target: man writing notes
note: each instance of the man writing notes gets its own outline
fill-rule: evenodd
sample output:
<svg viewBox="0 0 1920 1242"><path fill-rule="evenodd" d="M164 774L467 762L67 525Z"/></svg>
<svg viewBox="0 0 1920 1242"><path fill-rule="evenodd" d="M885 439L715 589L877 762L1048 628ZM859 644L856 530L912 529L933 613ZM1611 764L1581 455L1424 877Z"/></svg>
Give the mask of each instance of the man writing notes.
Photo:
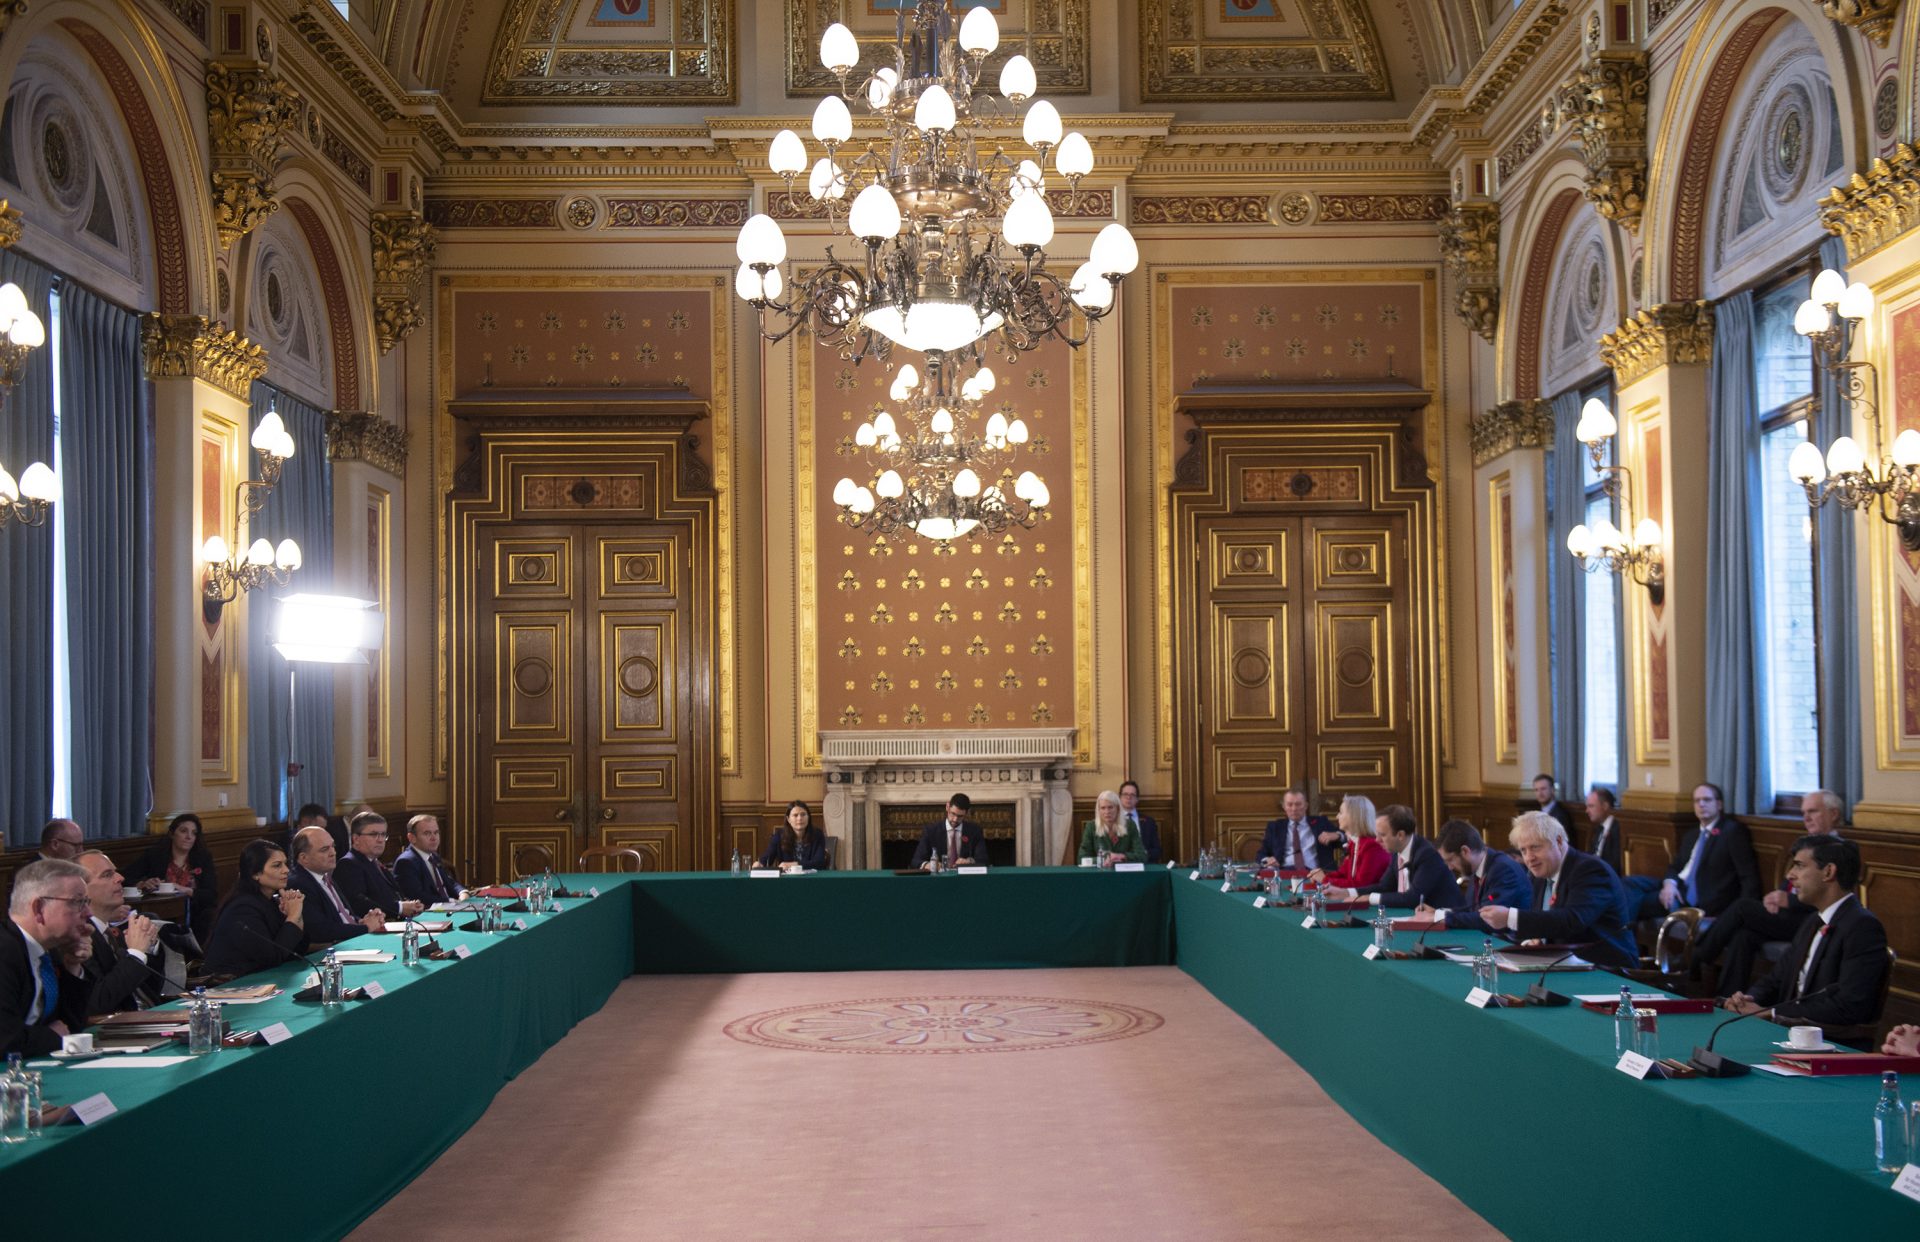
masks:
<svg viewBox="0 0 1920 1242"><path fill-rule="evenodd" d="M1305 790L1295 786L1286 790L1282 799L1283 818L1271 821L1267 824L1260 850L1260 859L1263 865L1291 871L1332 870L1338 865L1337 849L1344 838L1335 825L1323 817L1308 815L1308 799Z"/></svg>
<svg viewBox="0 0 1920 1242"><path fill-rule="evenodd" d="M1727 1009L1746 1015L1779 1004L1785 1018L1830 1027L1864 1026L1878 1021L1882 982L1889 967L1884 926L1853 894L1861 873L1858 845L1830 834L1803 837L1795 842L1789 877L1799 897L1815 914L1803 920L1789 950L1771 973L1754 984L1751 991L1736 991L1723 1002Z"/></svg>
<svg viewBox="0 0 1920 1242"><path fill-rule="evenodd" d="M1372 906L1454 909L1461 904L1462 894L1447 864L1433 844L1420 835L1412 809L1398 804L1383 808L1375 822L1376 837L1392 856L1394 862L1378 883L1356 889L1329 888L1327 897L1335 902L1352 901L1364 896Z"/></svg>
<svg viewBox="0 0 1920 1242"><path fill-rule="evenodd" d="M1519 939L1580 946L1580 955L1602 966L1634 966L1638 955L1625 921L1626 897L1614 872L1596 857L1570 849L1563 824L1542 812L1526 812L1514 819L1510 837L1533 880L1533 892L1525 908L1487 904L1477 912L1484 926Z"/></svg>
<svg viewBox="0 0 1920 1242"><path fill-rule="evenodd" d="M1716 784L1703 783L1694 789L1693 802L1699 825L1684 836L1661 889L1660 902L1668 911L1682 905L1701 909L1708 917L1717 917L1740 898L1757 898L1761 892L1758 869L1748 829L1739 821L1723 814L1723 793Z"/></svg>
<svg viewBox="0 0 1920 1242"><path fill-rule="evenodd" d="M1424 905L1416 908L1416 916L1429 921L1443 913L1448 927L1477 927L1487 931L1476 911L1489 905L1517 908L1525 906L1532 899L1533 881L1524 867L1509 855L1489 848L1476 828L1465 820L1455 819L1444 825L1436 841L1436 849L1463 886L1464 903L1457 910Z"/></svg>
<svg viewBox="0 0 1920 1242"><path fill-rule="evenodd" d="M947 802L945 818L925 826L911 864L915 868L928 868L936 855L945 859L947 865L986 865L986 853L982 831L978 825L965 817L971 806L969 797L963 793L955 793Z"/></svg>

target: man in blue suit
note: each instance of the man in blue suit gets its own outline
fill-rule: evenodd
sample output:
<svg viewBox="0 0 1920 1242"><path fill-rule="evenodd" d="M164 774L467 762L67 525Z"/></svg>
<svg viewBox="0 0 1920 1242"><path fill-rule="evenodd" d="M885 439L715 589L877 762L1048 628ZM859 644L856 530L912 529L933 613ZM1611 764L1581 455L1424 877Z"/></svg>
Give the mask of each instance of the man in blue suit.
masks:
<svg viewBox="0 0 1920 1242"><path fill-rule="evenodd" d="M1338 828L1324 817L1309 815L1307 794L1301 787L1287 789L1282 798L1283 817L1267 823L1259 854L1261 864L1285 870L1333 870L1339 865L1338 850L1344 839Z"/></svg>
<svg viewBox="0 0 1920 1242"><path fill-rule="evenodd" d="M1417 820L1409 807L1397 804L1384 807L1375 820L1375 836L1393 857L1393 864L1376 884L1353 890L1334 888L1327 891L1330 901L1352 901L1364 896L1371 905L1393 908L1434 907L1451 910L1461 904L1462 894L1440 852L1418 832Z"/></svg>
<svg viewBox="0 0 1920 1242"><path fill-rule="evenodd" d="M1631 916L1625 891L1611 868L1594 856L1571 850L1563 824L1543 812L1527 812L1515 817L1510 837L1533 880L1531 898L1523 907L1487 903L1478 910L1479 918L1494 931L1520 941L1534 940L1580 946L1581 955L1601 966L1626 967L1638 965L1638 954L1628 926Z"/></svg>
<svg viewBox="0 0 1920 1242"><path fill-rule="evenodd" d="M1459 909L1444 912L1448 927L1489 930L1476 913L1484 905L1520 906L1531 900L1533 884L1525 868L1509 855L1489 848L1473 824L1456 818L1444 825L1435 843L1438 851L1458 880L1465 899ZM1418 917L1432 918L1443 911L1425 905L1416 911Z"/></svg>
<svg viewBox="0 0 1920 1242"><path fill-rule="evenodd" d="M1140 795L1138 783L1128 778L1119 788L1123 819L1132 823L1146 852L1148 863L1160 863L1165 861L1158 825L1152 817L1137 812Z"/></svg>

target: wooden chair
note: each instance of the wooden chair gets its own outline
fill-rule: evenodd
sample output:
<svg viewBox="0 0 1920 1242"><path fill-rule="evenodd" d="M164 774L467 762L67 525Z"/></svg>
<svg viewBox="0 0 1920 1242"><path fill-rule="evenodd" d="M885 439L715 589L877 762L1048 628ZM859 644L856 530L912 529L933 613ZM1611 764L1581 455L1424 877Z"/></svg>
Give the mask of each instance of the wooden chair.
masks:
<svg viewBox="0 0 1920 1242"><path fill-rule="evenodd" d="M1654 939L1654 968L1664 974L1690 975L1693 950L1700 933L1704 912L1694 907L1681 907L1672 911L1661 923ZM1677 967L1672 961L1672 950L1677 945L1681 952L1681 959Z"/></svg>
<svg viewBox="0 0 1920 1242"><path fill-rule="evenodd" d="M639 850L628 847L612 847L599 846L586 848L577 859L577 870L582 872L599 873L624 873L628 870L623 864L630 859L633 864L631 871L636 874L645 870L645 857Z"/></svg>
<svg viewBox="0 0 1920 1242"><path fill-rule="evenodd" d="M546 845L536 842L525 842L515 847L512 854L512 874L516 876L538 875L553 869L555 860L552 852ZM530 856L539 860L533 865L529 865Z"/></svg>

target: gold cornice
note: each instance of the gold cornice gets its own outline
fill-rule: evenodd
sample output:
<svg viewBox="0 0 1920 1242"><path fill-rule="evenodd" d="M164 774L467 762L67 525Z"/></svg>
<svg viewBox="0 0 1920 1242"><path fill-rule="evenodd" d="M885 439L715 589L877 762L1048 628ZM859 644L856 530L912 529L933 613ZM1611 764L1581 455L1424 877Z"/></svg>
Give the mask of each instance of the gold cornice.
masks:
<svg viewBox="0 0 1920 1242"><path fill-rule="evenodd" d="M1516 449L1550 447L1554 437L1553 417L1550 403L1542 398L1503 401L1469 421L1469 436L1473 463L1476 469Z"/></svg>
<svg viewBox="0 0 1920 1242"><path fill-rule="evenodd" d="M1429 147L1460 112L1481 116L1491 111L1527 72L1539 64L1541 49L1566 20L1570 9L1558 0L1542 0L1529 15L1510 18L1471 71L1464 86L1431 89L1414 114L1417 121L1413 140Z"/></svg>
<svg viewBox="0 0 1920 1242"><path fill-rule="evenodd" d="M1889 158L1876 158L1865 175L1857 173L1819 200L1821 223L1826 230L1844 239L1849 259L1856 259L1901 237L1920 223L1920 152L1906 143L1898 144Z"/></svg>
<svg viewBox="0 0 1920 1242"><path fill-rule="evenodd" d="M432 263L436 247L435 230L418 211L382 211L371 214L370 225L372 248L376 334L382 355L390 351L423 320L420 287Z"/></svg>
<svg viewBox="0 0 1920 1242"><path fill-rule="evenodd" d="M155 380L178 378L200 379L243 402L249 400L251 383L265 375L268 364L266 350L201 315L170 315L154 312L142 316L142 343L148 378Z"/></svg>
<svg viewBox="0 0 1920 1242"><path fill-rule="evenodd" d="M1603 361L1613 370L1617 387L1627 386L1669 364L1695 365L1708 363L1712 354L1714 315L1711 302L1704 301L1667 303L1644 309L1601 338L1600 351Z"/></svg>
<svg viewBox="0 0 1920 1242"><path fill-rule="evenodd" d="M1596 53L1574 76L1574 115L1587 168L1584 192L1599 214L1632 232L1637 230L1647 191L1648 169L1647 114L1651 83L1646 52L1638 50Z"/></svg>
<svg viewBox="0 0 1920 1242"><path fill-rule="evenodd" d="M361 461L396 476L404 474L407 455L408 432L369 411L328 411L324 416L329 461Z"/></svg>
<svg viewBox="0 0 1920 1242"><path fill-rule="evenodd" d="M0 249L10 248L19 241L24 229L23 215L18 209L11 207L5 199L0 199Z"/></svg>
<svg viewBox="0 0 1920 1242"><path fill-rule="evenodd" d="M1485 201L1456 204L1439 225L1440 248L1457 285L1456 312L1472 329L1490 342L1494 339L1499 309L1499 275L1498 248L1500 228L1499 205Z"/></svg>
<svg viewBox="0 0 1920 1242"><path fill-rule="evenodd" d="M221 248L225 250L279 209L274 194L273 176L280 144L294 128L300 97L267 63L209 61L205 70L205 92L215 221Z"/></svg>
<svg viewBox="0 0 1920 1242"><path fill-rule="evenodd" d="M1857 30L1880 48L1887 48L1901 0L1823 0L1822 11L1837 24Z"/></svg>
<svg viewBox="0 0 1920 1242"><path fill-rule="evenodd" d="M379 61L363 54L357 39L350 36L345 41L335 38L334 23L344 26L345 21L331 5L320 0L298 0L297 6L284 20L299 35L313 52L373 115L383 122L398 121L402 115L398 102L409 94Z"/></svg>

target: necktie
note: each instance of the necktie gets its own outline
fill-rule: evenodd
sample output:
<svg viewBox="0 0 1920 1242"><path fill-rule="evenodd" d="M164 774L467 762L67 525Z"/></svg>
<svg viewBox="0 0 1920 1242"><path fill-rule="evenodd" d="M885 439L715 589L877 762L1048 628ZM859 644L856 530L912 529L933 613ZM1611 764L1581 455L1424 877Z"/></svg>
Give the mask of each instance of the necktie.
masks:
<svg viewBox="0 0 1920 1242"><path fill-rule="evenodd" d="M431 854L427 854L424 861L431 877L436 891L440 898L445 901L448 897L448 893L442 877L437 857Z"/></svg>
<svg viewBox="0 0 1920 1242"><path fill-rule="evenodd" d="M958 858L960 854L960 831L958 827L950 827L948 856L950 860Z"/></svg>
<svg viewBox="0 0 1920 1242"><path fill-rule="evenodd" d="M321 885L327 894L341 920L350 923L355 920L333 886L330 874L321 877Z"/></svg>
<svg viewBox="0 0 1920 1242"><path fill-rule="evenodd" d="M1797 998L1805 992L1813 964L1826 935L1830 929L1830 924L1823 921L1811 940L1800 970L1798 974L1793 992L1793 998Z"/></svg>
<svg viewBox="0 0 1920 1242"><path fill-rule="evenodd" d="M1409 882L1409 867L1407 863L1402 862L1399 869L1399 876L1398 891L1403 893L1407 891Z"/></svg>
<svg viewBox="0 0 1920 1242"><path fill-rule="evenodd" d="M53 962L51 953L44 953L39 960L38 971L42 992L41 1022L51 1021L55 1013L59 995L58 972Z"/></svg>
<svg viewBox="0 0 1920 1242"><path fill-rule="evenodd" d="M1305 868L1309 866L1309 858L1306 835L1304 825L1299 821L1293 821L1291 825L1293 838L1293 846L1294 850L1293 861L1296 868Z"/></svg>
<svg viewBox="0 0 1920 1242"><path fill-rule="evenodd" d="M1698 906L1698 885L1700 873L1703 869L1705 853L1712 839L1717 833L1717 829L1702 828L1694 854L1688 869L1686 889L1687 902L1689 906Z"/></svg>

